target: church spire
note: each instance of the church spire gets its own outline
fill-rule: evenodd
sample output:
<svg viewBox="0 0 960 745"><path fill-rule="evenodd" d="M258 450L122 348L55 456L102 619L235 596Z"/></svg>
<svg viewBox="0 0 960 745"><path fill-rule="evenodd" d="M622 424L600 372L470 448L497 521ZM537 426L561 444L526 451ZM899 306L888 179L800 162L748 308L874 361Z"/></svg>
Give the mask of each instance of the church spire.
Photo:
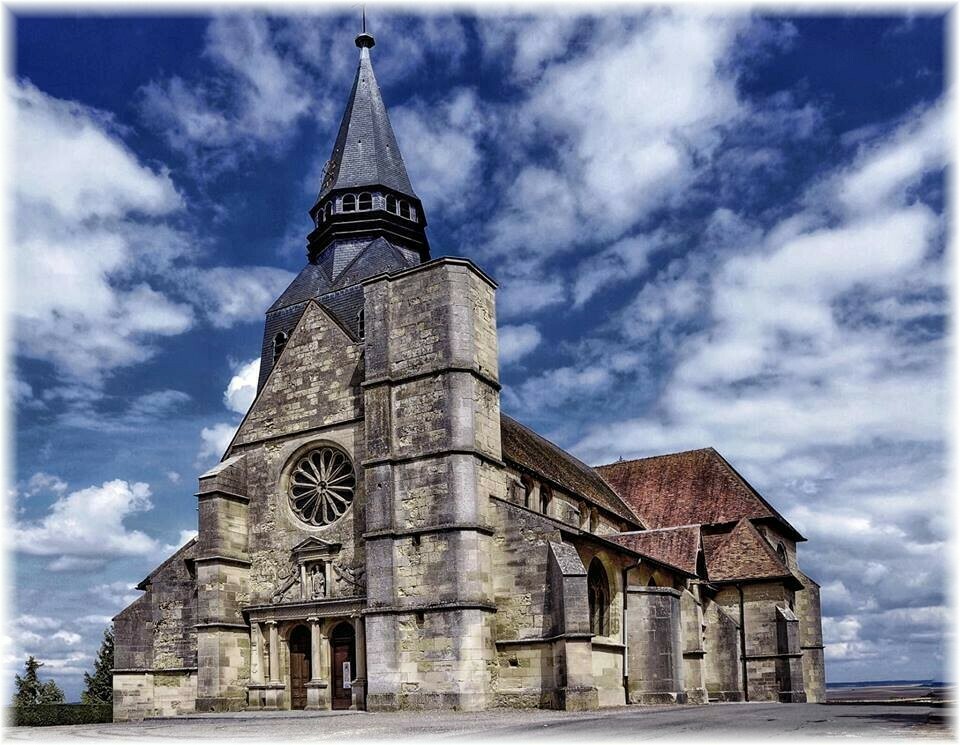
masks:
<svg viewBox="0 0 960 745"><path fill-rule="evenodd" d="M308 252L312 262L334 238L382 235L404 247L417 251L424 259L429 258L425 231L426 221L421 204L411 185L372 66L370 51L376 44L373 35L367 32L364 13L361 32L355 39L360 55L356 76L330 157L324 169L317 199L310 213L316 229L308 236Z"/></svg>

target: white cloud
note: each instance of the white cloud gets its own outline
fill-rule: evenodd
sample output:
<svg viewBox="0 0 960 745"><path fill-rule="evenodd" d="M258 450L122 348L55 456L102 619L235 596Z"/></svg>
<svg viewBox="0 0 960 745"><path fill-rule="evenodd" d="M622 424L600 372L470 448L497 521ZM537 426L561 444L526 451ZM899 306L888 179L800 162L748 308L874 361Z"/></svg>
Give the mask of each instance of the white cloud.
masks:
<svg viewBox="0 0 960 745"><path fill-rule="evenodd" d="M8 92L15 108L14 186L18 197L27 203L44 206L71 223L94 217L103 219L123 217L133 211L154 215L164 215L182 207L182 200L166 172L158 172L141 164L137 158L118 138L119 130L109 115L73 102L59 100L46 95L29 83L8 84Z"/></svg>
<svg viewBox="0 0 960 745"><path fill-rule="evenodd" d="M546 65L515 117L514 137L536 148L549 147L556 163L551 167L524 165L514 178L493 221L488 250L495 254L549 255L570 249L584 234L594 239L615 239L651 211L668 203L692 182L698 171L697 159L709 154L718 142L714 128L741 115L743 108L737 98L734 77L724 74L721 61L745 23L731 18L683 12L648 15L639 31L618 19L593 19L591 35L570 58ZM549 51L532 58L551 58Z"/></svg>
<svg viewBox="0 0 960 745"><path fill-rule="evenodd" d="M288 271L266 267L196 267L199 243L172 223L182 215L183 201L166 169L145 165L123 141L127 133L105 112L49 96L26 81L8 85L14 113L13 179L14 301L11 305L18 355L51 363L59 380L44 391L14 378L13 391L22 406L39 409L56 400L58 421L65 426L121 430L170 412L189 399L179 391L158 391L130 401L125 412L118 416L101 411L106 382L119 369L143 363L155 355L162 340L192 330L199 316L217 329L262 319L263 311L294 276Z"/></svg>
<svg viewBox="0 0 960 745"><path fill-rule="evenodd" d="M182 200L167 173L144 166L122 142L121 133L107 114L75 103L52 98L28 83L15 83L7 88L13 105L13 166L16 296L13 308L20 354L51 362L67 376L98 384L107 371L150 358L152 339L185 331L192 323L192 309L161 294L145 280L118 284L117 278L128 273L136 255L149 254L152 246L138 245L143 218L170 215L182 207ZM167 254L178 254L187 249L175 242L164 247Z"/></svg>
<svg viewBox="0 0 960 745"><path fill-rule="evenodd" d="M139 530L128 529L123 523L129 516L152 509L149 486L141 482L131 483L118 479L67 494L54 502L46 516L39 520L18 522L13 526L12 535L15 549L24 554L58 557L50 566L54 571L102 566L111 558L119 556L148 556L156 554L158 547L157 541Z"/></svg>
<svg viewBox="0 0 960 745"><path fill-rule="evenodd" d="M259 357L237 365L236 372L229 382L223 396L224 403L228 409L239 414L245 414L254 400L259 376L260 359Z"/></svg>
<svg viewBox="0 0 960 745"><path fill-rule="evenodd" d="M201 429L201 446L198 456L198 460L219 459L226 450L237 430L237 424L220 423Z"/></svg>
<svg viewBox="0 0 960 745"><path fill-rule="evenodd" d="M194 268L177 273L182 288L189 290L211 324L216 328L229 328L241 322L261 322L267 309L296 276L292 272L270 267L247 266L237 267Z"/></svg>
<svg viewBox="0 0 960 745"><path fill-rule="evenodd" d="M481 163L479 141L489 125L488 120L475 93L469 89L461 89L451 92L446 100L427 104L420 100L391 110L391 120L413 184L423 202L432 210L443 211L449 215L458 215L464 211L477 209L479 170Z"/></svg>
<svg viewBox="0 0 960 745"><path fill-rule="evenodd" d="M862 145L856 161L851 168L838 175L830 184L844 208L852 213L869 212L891 202L904 202L908 190L924 172L935 171L943 167L948 155L947 120L945 105L941 102L918 112L916 116L909 117L891 137L881 141L868 141Z"/></svg>
<svg viewBox="0 0 960 745"><path fill-rule="evenodd" d="M213 64L217 72L212 84L188 82L177 76L162 82L155 81L141 89L144 119L161 128L171 146L196 154L196 147L216 149L216 160L204 160L205 164L215 163L218 168L237 165L236 154L230 152L231 145L247 151L263 145L276 145L288 139L297 121L310 110L312 86L298 65L277 49L268 18L247 14L232 14L215 17L208 26L204 54Z"/></svg>
<svg viewBox="0 0 960 745"><path fill-rule="evenodd" d="M31 476L27 483L25 488L20 492L25 496L30 497L45 493L60 495L67 490L68 484L57 476L43 472L37 472Z"/></svg>
<svg viewBox="0 0 960 745"><path fill-rule="evenodd" d="M540 332L535 325L530 323L512 326L501 326L498 331L499 356L501 364L508 365L519 360L530 353L539 346L542 339Z"/></svg>
<svg viewBox="0 0 960 745"><path fill-rule="evenodd" d="M142 596L141 591L137 590L135 583L122 581L116 581L102 584L91 587L91 593L108 603L108 607L116 608L118 611L130 604Z"/></svg>
<svg viewBox="0 0 960 745"><path fill-rule="evenodd" d="M581 306L602 288L626 281L640 275L648 268L650 255L666 246L672 237L662 231L649 235L641 235L623 239L595 254L583 262L578 270L573 294L575 306Z"/></svg>
<svg viewBox="0 0 960 745"><path fill-rule="evenodd" d="M563 281L556 277L523 278L519 277L505 277L497 292L497 309L499 318L504 319L529 315L564 302L565 292Z"/></svg>

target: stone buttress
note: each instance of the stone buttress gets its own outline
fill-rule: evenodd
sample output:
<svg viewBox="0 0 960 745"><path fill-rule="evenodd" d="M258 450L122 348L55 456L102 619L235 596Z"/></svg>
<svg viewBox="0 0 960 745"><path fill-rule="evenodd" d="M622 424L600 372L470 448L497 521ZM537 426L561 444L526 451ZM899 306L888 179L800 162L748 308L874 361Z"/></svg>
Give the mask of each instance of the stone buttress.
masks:
<svg viewBox="0 0 960 745"><path fill-rule="evenodd" d="M196 562L197 586L197 635L198 671L196 710L201 711L238 711L247 703L246 690L250 666L249 626L243 618L241 604L248 591L250 564L248 552L248 510L249 498L246 494L246 475L242 456L234 456L222 462L199 478L199 535Z"/></svg>
<svg viewBox="0 0 960 745"><path fill-rule="evenodd" d="M440 259L401 273L369 280L364 287L366 328L364 392L366 459L362 464L367 498L366 541L368 678L367 709L430 708L482 709L488 705L493 647L491 636L493 605L490 561L492 532L487 513L490 492L503 492L500 448L498 374L493 282L466 260Z"/></svg>

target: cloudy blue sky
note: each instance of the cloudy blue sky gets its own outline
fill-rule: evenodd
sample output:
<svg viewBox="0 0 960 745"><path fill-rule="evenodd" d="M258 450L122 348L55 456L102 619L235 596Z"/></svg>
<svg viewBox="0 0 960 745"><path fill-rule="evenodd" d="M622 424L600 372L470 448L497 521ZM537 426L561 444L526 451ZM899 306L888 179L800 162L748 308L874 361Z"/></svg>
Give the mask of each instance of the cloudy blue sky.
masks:
<svg viewBox="0 0 960 745"><path fill-rule="evenodd" d="M948 152L944 82L945 18L935 15L817 17L650 9L601 14L470 15L453 12L414 16L370 8L374 63L415 188L426 206L433 254L468 256L497 279L504 409L591 463L713 445L808 537L800 561L823 588L828 681L943 677L946 624L946 383L945 168ZM7 511L13 555L4 678L32 652L74 697L109 618L137 595L132 587L196 527L195 475L216 461L252 397L263 311L304 263L308 214L351 84L357 58L354 14L277 16L248 13L149 18L103 15L15 17L12 77L7 83L12 121L13 357L14 471Z"/></svg>

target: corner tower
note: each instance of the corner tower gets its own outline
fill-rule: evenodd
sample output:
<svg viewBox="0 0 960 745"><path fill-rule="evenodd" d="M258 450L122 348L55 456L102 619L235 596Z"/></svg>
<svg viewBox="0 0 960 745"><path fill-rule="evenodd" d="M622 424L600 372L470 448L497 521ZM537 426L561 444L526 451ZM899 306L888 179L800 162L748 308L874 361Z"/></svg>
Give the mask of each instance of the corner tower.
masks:
<svg viewBox="0 0 960 745"><path fill-rule="evenodd" d="M370 277L411 268L430 259L424 209L410 182L373 69L370 51L375 44L374 37L365 30L355 38L361 53L355 79L329 160L325 165L317 198L309 212L313 227L307 238L307 265L267 311L262 348L258 390L262 387L310 299L318 301L358 341L364 334L362 282Z"/></svg>

